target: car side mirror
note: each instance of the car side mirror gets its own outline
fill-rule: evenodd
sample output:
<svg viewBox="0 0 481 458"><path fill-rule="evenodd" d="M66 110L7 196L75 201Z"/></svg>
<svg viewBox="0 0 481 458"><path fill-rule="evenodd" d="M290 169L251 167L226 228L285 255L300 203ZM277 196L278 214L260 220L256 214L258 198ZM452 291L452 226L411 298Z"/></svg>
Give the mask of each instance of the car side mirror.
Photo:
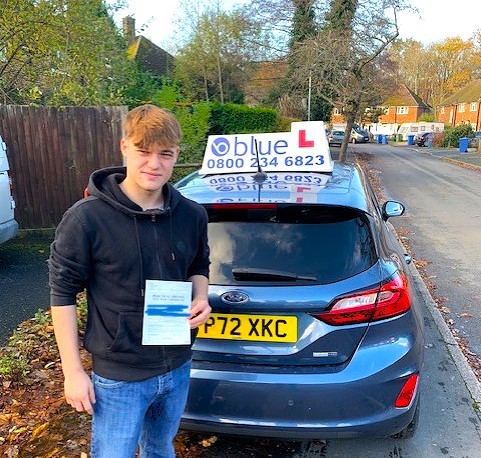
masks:
<svg viewBox="0 0 481 458"><path fill-rule="evenodd" d="M398 202L394 201L388 201L383 204L382 209L382 216L384 221L391 217L394 217L403 215L405 211L405 209L404 205Z"/></svg>

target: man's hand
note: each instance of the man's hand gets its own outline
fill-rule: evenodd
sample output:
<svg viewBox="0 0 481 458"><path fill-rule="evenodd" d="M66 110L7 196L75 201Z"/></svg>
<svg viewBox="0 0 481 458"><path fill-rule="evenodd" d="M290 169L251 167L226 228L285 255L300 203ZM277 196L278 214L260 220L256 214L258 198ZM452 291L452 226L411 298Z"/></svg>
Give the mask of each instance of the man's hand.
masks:
<svg viewBox="0 0 481 458"><path fill-rule="evenodd" d="M193 299L191 305L189 323L191 328L195 328L206 322L210 316L211 308L207 300L208 294L208 278L202 275L194 275L188 279L192 282L193 292Z"/></svg>
<svg viewBox="0 0 481 458"><path fill-rule="evenodd" d="M195 328L206 322L210 316L211 308L207 300L208 299L194 299L192 302L189 322L191 328Z"/></svg>
<svg viewBox="0 0 481 458"><path fill-rule="evenodd" d="M92 381L83 368L79 350L77 319L76 305L72 304L67 306L52 306L51 310L56 340L59 348L64 376L64 390L67 403L80 412L85 411L92 415L93 412L92 404L95 403L95 398Z"/></svg>
<svg viewBox="0 0 481 458"><path fill-rule="evenodd" d="M73 376L66 376L64 382L64 390L67 403L77 410L79 413L85 411L91 415L93 412L93 408L92 404L95 404L95 395L92 382L89 376L83 371Z"/></svg>

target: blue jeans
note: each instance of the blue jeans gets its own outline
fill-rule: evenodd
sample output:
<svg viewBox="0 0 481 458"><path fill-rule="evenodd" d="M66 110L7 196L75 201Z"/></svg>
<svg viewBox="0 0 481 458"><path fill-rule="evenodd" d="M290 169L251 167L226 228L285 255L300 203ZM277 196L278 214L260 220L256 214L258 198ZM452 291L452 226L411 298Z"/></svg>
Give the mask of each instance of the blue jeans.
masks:
<svg viewBox="0 0 481 458"><path fill-rule="evenodd" d="M191 361L189 361L180 367L166 374L137 382L129 382L112 380L92 374L96 400L94 407L92 426L91 458L133 458L139 445L141 458L175 458L175 452L173 442L178 430L181 416L185 408L189 386Z"/></svg>

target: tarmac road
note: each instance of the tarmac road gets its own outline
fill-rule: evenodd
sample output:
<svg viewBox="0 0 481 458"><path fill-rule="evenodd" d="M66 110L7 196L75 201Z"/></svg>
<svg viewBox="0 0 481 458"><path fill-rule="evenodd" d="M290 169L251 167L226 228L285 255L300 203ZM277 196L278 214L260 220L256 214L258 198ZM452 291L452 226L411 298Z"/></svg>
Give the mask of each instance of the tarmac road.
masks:
<svg viewBox="0 0 481 458"><path fill-rule="evenodd" d="M382 172L380 176L388 195L403 202L408 209L405 217L393 219L393 224L406 235L416 260L428 262L425 268L435 288L435 294L441 301L446 320L450 320L456 333L468 343L470 351L481 361L481 282L481 168L473 171L442 160L437 155L446 157L446 153L433 150L433 154L426 154L430 149L371 145L371 148L358 148L357 151L371 155L370 163ZM456 158L468 158L469 154L463 155L458 154ZM480 158L480 154L470 153Z"/></svg>
<svg viewBox="0 0 481 458"><path fill-rule="evenodd" d="M49 247L50 239L46 237L40 237L28 238L18 237L0 245L0 345L5 344L7 340L19 323L33 316L39 308L47 309L49 303L48 275L47 262L49 254Z"/></svg>

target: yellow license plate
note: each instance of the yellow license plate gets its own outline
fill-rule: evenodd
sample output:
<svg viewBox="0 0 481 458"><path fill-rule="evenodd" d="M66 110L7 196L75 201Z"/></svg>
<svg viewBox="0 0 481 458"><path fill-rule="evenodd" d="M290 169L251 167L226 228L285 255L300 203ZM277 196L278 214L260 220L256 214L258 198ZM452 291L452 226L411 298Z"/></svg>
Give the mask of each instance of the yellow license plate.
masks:
<svg viewBox="0 0 481 458"><path fill-rule="evenodd" d="M297 317L293 316L251 315L239 315L212 313L208 321L199 327L198 337L201 338L256 341L293 343L297 341Z"/></svg>

